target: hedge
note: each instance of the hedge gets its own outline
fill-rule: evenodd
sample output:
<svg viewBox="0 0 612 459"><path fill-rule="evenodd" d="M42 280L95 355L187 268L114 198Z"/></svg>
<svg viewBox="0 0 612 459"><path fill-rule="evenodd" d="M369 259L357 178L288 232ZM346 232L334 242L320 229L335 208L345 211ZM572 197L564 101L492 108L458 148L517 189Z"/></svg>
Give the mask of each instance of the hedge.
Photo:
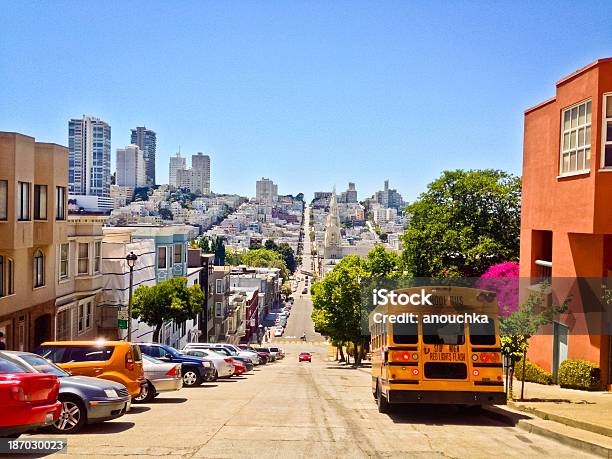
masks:
<svg viewBox="0 0 612 459"><path fill-rule="evenodd" d="M553 382L552 374L543 369L537 365L527 360L525 366L525 381L529 382L533 382L546 385L551 385ZM520 380L522 379L523 367L522 360L515 362L514 371L514 376Z"/></svg>
<svg viewBox="0 0 612 459"><path fill-rule="evenodd" d="M560 386L566 388L589 390L596 390L600 388L600 368L594 363L589 361L578 359L569 359L562 362L559 367L557 380Z"/></svg>

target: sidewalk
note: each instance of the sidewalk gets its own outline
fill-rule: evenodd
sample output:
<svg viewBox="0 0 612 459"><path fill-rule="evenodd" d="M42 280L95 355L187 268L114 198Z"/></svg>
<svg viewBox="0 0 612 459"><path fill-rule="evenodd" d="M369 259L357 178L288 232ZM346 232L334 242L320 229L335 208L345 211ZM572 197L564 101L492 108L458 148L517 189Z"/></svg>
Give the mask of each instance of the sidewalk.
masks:
<svg viewBox="0 0 612 459"><path fill-rule="evenodd" d="M507 405L509 409L518 410L536 417L532 419L519 421L518 426L526 430L556 439L566 444L582 448L603 457L612 457L612 392L592 392L560 388L559 386L549 386L526 382L523 401L518 400L508 401ZM515 379L513 389L515 397L520 397L521 382Z"/></svg>
<svg viewBox="0 0 612 459"><path fill-rule="evenodd" d="M550 386L526 382L525 386L524 401L513 400L508 402L508 406L545 418L603 435L612 437L612 392L592 392L560 388L559 386ZM520 396L521 382L515 379L513 389L516 399Z"/></svg>

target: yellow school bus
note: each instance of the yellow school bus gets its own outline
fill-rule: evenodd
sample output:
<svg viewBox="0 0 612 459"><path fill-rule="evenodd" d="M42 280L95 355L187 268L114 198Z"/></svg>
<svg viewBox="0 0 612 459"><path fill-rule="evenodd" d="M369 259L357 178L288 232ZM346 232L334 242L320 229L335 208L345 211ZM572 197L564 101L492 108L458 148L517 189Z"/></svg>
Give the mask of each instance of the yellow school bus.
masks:
<svg viewBox="0 0 612 459"><path fill-rule="evenodd" d="M477 406L506 403L499 333L498 308L495 293L474 288L439 286L427 286L391 291L385 304L379 303L369 316L369 327L371 335L372 390L380 412L387 412L391 405L411 403L454 404ZM424 300L406 304L406 299Z"/></svg>

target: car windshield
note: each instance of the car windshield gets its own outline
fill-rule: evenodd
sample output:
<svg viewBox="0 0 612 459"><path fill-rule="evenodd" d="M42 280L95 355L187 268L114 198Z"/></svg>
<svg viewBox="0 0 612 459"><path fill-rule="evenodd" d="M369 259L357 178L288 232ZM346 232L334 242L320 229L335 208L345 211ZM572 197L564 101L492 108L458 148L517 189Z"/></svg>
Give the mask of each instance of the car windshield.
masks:
<svg viewBox="0 0 612 459"><path fill-rule="evenodd" d="M44 358L40 356L33 354L24 354L19 356L22 359L40 373L44 373L53 374L59 377L69 376L69 374Z"/></svg>

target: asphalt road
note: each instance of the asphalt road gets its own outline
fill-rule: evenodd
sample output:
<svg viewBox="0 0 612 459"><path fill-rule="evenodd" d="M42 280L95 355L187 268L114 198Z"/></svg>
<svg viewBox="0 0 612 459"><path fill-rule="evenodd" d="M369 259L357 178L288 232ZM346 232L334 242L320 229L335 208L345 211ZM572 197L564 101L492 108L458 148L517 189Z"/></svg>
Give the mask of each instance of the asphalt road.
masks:
<svg viewBox="0 0 612 459"><path fill-rule="evenodd" d="M117 420L87 427L81 433L68 437L68 457L93 457L97 458L159 456L170 458L210 457L215 458L279 458L444 457L473 458L496 457L515 458L547 457L566 458L585 457L584 453L509 425L505 418L481 413L471 414L455 408L435 407L405 408L388 416L378 413L370 389L370 375L366 370L343 367L327 360L327 349L323 345L285 345L287 356L284 360L264 366L241 378L217 382L167 395L162 394L154 403L134 406L131 412ZM297 363L297 353L303 350L314 351L313 363Z"/></svg>

